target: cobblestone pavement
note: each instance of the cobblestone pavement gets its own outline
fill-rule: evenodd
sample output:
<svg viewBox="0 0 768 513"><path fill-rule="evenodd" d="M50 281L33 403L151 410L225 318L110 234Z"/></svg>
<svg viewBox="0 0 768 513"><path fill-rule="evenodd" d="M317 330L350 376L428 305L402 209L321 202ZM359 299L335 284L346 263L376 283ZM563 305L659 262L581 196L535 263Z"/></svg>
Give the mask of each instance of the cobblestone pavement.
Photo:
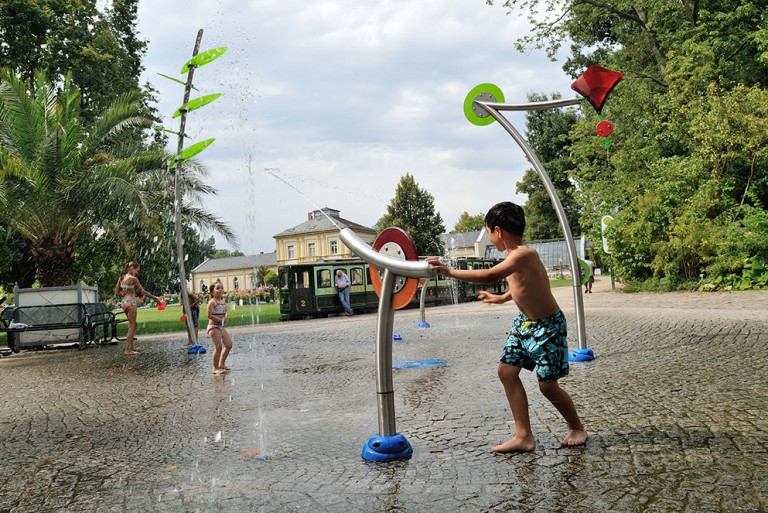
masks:
<svg viewBox="0 0 768 513"><path fill-rule="evenodd" d="M587 340L598 359L573 365L562 385L571 393L591 435L586 447L559 449L566 425L541 395L530 372L524 375L538 447L532 454L493 455L489 447L510 437L513 423L495 370L514 307L471 304L427 309L428 329L417 329L418 310L396 312L394 360L437 358L448 361L444 367L394 369L397 428L415 448L411 460L375 464L361 459L361 447L378 430L374 373L375 314L255 326L233 330L235 345L227 377L212 377L208 355L186 355L182 336L142 337L143 355L127 359L118 345L23 352L0 360L0 512L186 512L229 511L300 512L470 512L501 511L550 512L764 512L768 507L768 404L766 352L768 343L768 293L672 294L623 294L611 290L605 277L585 299ZM576 339L572 289L555 289Z"/></svg>

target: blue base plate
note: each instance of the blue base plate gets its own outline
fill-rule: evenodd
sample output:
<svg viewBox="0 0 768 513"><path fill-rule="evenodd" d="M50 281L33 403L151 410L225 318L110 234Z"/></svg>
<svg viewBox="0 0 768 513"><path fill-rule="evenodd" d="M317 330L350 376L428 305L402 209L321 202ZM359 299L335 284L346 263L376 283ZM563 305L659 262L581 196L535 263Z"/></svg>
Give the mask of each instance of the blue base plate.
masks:
<svg viewBox="0 0 768 513"><path fill-rule="evenodd" d="M364 444L361 455L365 460L374 461L389 461L410 458L413 452L411 445L402 433L390 436L386 436L374 435Z"/></svg>
<svg viewBox="0 0 768 513"><path fill-rule="evenodd" d="M592 350L588 348L583 348L585 349L580 349L573 351L569 353L569 361L581 362L584 361L591 361L595 358L594 354Z"/></svg>

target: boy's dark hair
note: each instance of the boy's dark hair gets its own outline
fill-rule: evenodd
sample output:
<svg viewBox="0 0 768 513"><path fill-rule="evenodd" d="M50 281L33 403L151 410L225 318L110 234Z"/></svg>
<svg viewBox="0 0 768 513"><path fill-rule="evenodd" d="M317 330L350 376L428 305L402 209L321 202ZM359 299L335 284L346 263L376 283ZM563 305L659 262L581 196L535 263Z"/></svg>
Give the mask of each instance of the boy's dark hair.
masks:
<svg viewBox="0 0 768 513"><path fill-rule="evenodd" d="M516 204L509 202L500 202L490 208L484 219L485 226L492 230L497 226L511 234L520 236L522 237L526 226L524 213L522 207Z"/></svg>

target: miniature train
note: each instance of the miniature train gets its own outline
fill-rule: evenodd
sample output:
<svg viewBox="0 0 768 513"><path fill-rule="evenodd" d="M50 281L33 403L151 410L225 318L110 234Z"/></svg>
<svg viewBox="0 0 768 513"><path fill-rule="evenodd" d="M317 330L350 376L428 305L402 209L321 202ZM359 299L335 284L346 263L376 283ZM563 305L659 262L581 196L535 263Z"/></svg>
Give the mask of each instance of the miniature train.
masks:
<svg viewBox="0 0 768 513"><path fill-rule="evenodd" d="M341 258L310 263L282 266L278 268L280 291L280 320L306 319L314 317L326 317L344 312L335 287L335 274L338 269L344 270L351 282L350 293L350 303L355 313L372 312L378 309L378 298L371 281L368 263L356 258ZM424 304L430 305L472 301L481 290L486 290L499 295L507 290L507 280L502 280L489 284L479 284L467 283L438 276L427 281L427 291ZM453 260L451 263L454 268L465 269L490 268L497 264L499 260L465 257ZM419 307L422 284L421 282L408 307Z"/></svg>

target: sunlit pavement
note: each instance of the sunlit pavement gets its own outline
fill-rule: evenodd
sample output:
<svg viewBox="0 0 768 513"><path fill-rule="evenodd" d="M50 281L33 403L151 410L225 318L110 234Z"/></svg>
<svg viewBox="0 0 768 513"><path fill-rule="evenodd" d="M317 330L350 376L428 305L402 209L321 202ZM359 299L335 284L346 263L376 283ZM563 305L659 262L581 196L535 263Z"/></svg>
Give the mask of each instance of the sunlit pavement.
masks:
<svg viewBox="0 0 768 513"><path fill-rule="evenodd" d="M539 391L530 372L524 375L538 448L531 454L493 455L489 447L510 437L513 423L495 369L514 308L474 304L427 309L428 329L418 329L419 311L398 311L394 331L403 337L394 346L394 360L436 358L448 361L444 367L394 369L397 428L415 448L412 459L388 463L369 463L360 457L362 445L378 431L374 374L375 314L237 328L229 376L212 377L209 355L187 355L180 336L139 338L144 354L125 358L119 346L30 351L0 359L2 406L0 413L0 512L143 511L170 512L237 511L386 512L504 511L757 512L768 509L768 387L768 293L626 295L612 291L605 277L584 297L588 343L598 359L573 365L563 385L571 394L592 436L584 448L558 448L566 426ZM567 316L573 342L576 332L571 288L555 291Z"/></svg>

